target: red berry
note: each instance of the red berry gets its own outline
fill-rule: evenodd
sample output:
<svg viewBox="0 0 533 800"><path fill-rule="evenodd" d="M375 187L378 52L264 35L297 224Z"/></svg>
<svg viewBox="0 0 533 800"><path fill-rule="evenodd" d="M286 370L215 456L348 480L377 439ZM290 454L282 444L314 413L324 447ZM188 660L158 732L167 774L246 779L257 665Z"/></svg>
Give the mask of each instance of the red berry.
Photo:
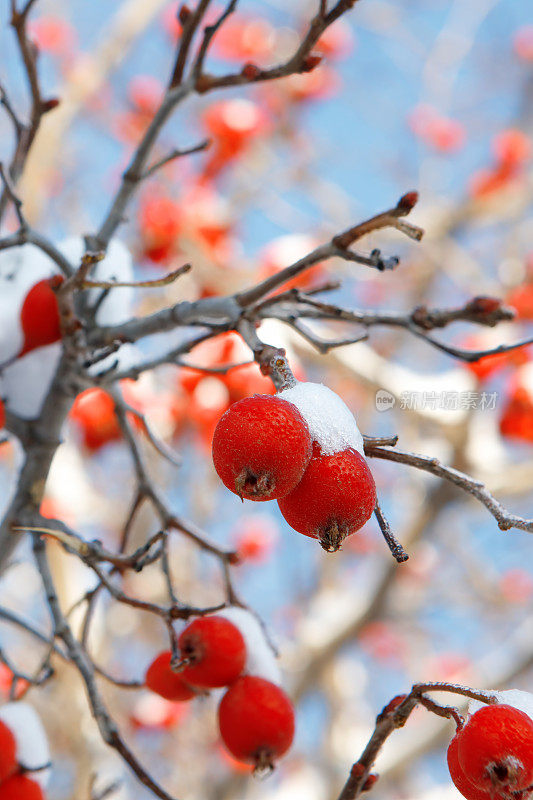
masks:
<svg viewBox="0 0 533 800"><path fill-rule="evenodd" d="M24 342L23 347L19 355L21 356L39 347L51 344L61 339L60 320L56 294L53 289L57 287L63 280L60 275L52 278L41 280L30 289L24 300L20 314L21 324L24 336Z"/></svg>
<svg viewBox="0 0 533 800"><path fill-rule="evenodd" d="M533 720L525 713L509 705L487 705L478 710L469 720L459 736L458 747L458 757L460 765L468 779L477 787L493 794L499 792L503 795L526 789L533 784Z"/></svg>
<svg viewBox="0 0 533 800"><path fill-rule="evenodd" d="M243 671L246 660L246 647L242 634L233 623L221 616L213 615L197 618L184 629L179 638L180 655L189 662L181 674L184 680L192 685L207 688L226 686L236 680Z"/></svg>
<svg viewBox="0 0 533 800"><path fill-rule="evenodd" d="M324 549L329 552L337 551L346 537L360 529L372 514L376 503L376 490L373 477L363 456L351 448L332 455L323 455L315 444L313 456L300 482L292 492L278 502L282 514L289 525L302 534L317 538Z"/></svg>
<svg viewBox="0 0 533 800"><path fill-rule="evenodd" d="M462 795L469 800L491 800L491 794L486 790L476 787L469 779L465 773L459 762L458 753L459 739L461 734L459 733L451 740L447 753L447 759L450 775L455 786Z"/></svg>
<svg viewBox="0 0 533 800"><path fill-rule="evenodd" d="M224 744L233 756L242 761L253 763L257 768L273 767L273 761L285 754L292 744L295 726L294 709L290 700L280 687L262 678L250 676L243 676L234 683L222 698L218 712L219 727Z"/></svg>
<svg viewBox="0 0 533 800"><path fill-rule="evenodd" d="M275 396L265 395L255 395L234 403L219 420L213 436L212 450L215 469L226 487L243 498L259 501L275 499L285 496L294 488L301 478L311 456L311 438L307 425L297 408L292 404Z"/></svg>
<svg viewBox="0 0 533 800"><path fill-rule="evenodd" d="M27 776L22 774L16 774L0 785L0 800L45 800L44 794L39 784Z"/></svg>
<svg viewBox="0 0 533 800"><path fill-rule="evenodd" d="M175 701L183 701L188 700L196 695L196 691L185 682L181 673L174 672L170 666L172 655L171 651L165 651L158 655L150 665L146 673L145 682L147 687L165 699Z"/></svg>
<svg viewBox="0 0 533 800"><path fill-rule="evenodd" d="M17 767L16 756L16 740L11 730L4 722L0 721L0 781L3 781Z"/></svg>

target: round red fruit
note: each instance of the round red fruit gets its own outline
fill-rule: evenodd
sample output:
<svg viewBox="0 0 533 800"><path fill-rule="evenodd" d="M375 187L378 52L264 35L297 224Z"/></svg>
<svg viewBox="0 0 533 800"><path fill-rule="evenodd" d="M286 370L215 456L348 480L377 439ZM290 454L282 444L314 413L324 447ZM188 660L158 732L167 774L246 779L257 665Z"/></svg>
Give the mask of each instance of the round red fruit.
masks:
<svg viewBox="0 0 533 800"><path fill-rule="evenodd" d="M225 686L234 682L243 671L246 660L246 647L242 634L233 623L221 616L213 615L196 619L186 627L179 637L179 645L182 658L187 660L187 665L181 674L184 680L192 685L204 688L211 688Z"/></svg>
<svg viewBox="0 0 533 800"><path fill-rule="evenodd" d="M196 695L196 691L186 683L181 673L175 672L171 669L171 663L172 653L168 650L158 655L150 665L146 673L145 682L147 687L165 699L173 701L185 701L191 699Z"/></svg>
<svg viewBox="0 0 533 800"><path fill-rule="evenodd" d="M24 341L20 356L40 347L51 344L61 339L60 320L56 294L54 290L62 283L61 275L39 281L31 288L25 297L20 314L21 324L24 336Z"/></svg>
<svg viewBox="0 0 533 800"><path fill-rule="evenodd" d="M459 762L458 755L460 732L451 740L447 753L447 759L450 775L455 786L462 795L468 800L491 800L491 793L477 787L469 780Z"/></svg>
<svg viewBox="0 0 533 800"><path fill-rule="evenodd" d="M227 488L242 498L258 501L265 501L282 497L288 494L299 482L310 459L312 450L310 433L306 423L297 408L292 404L275 396L265 395L255 395L234 403L220 419L213 435L212 449L214 466L220 478Z"/></svg>
<svg viewBox="0 0 533 800"><path fill-rule="evenodd" d="M297 531L305 535L317 538L324 549L329 552L337 551L346 537L360 529L372 514L376 503L376 490L373 477L363 456L352 448L332 455L323 455L315 444L314 454L300 482L291 493L279 500L279 506L282 514L289 525Z"/></svg>
<svg viewBox="0 0 533 800"><path fill-rule="evenodd" d="M16 774L0 785L0 800L45 800L44 794L39 784L24 774Z"/></svg>
<svg viewBox="0 0 533 800"><path fill-rule="evenodd" d="M254 764L259 769L272 767L274 760L286 753L292 744L295 726L294 709L290 699L280 687L262 678L251 676L243 676L234 683L222 698L218 712L218 717L220 732L225 745L232 755L239 760Z"/></svg>
<svg viewBox="0 0 533 800"><path fill-rule="evenodd" d="M12 773L16 767L16 740L10 728L0 720L0 781L2 781Z"/></svg>
<svg viewBox="0 0 533 800"><path fill-rule="evenodd" d="M493 796L509 794L527 789L533 784L533 721L527 714L509 705L486 705L473 714L460 734L458 744L458 761L466 776L475 786L488 792Z"/></svg>

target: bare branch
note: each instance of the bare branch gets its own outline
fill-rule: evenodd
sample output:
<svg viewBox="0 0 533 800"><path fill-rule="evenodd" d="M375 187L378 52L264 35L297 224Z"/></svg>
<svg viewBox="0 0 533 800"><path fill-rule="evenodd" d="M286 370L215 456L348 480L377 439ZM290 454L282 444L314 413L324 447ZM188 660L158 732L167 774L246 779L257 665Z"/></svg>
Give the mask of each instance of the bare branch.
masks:
<svg viewBox="0 0 533 800"><path fill-rule="evenodd" d="M514 528L533 533L533 520L528 520L509 512L492 496L483 483L452 467L444 466L437 458L409 453L376 446L365 440L365 454L370 457L382 459L415 467L452 483L478 500L483 504L496 520L500 529L504 531Z"/></svg>

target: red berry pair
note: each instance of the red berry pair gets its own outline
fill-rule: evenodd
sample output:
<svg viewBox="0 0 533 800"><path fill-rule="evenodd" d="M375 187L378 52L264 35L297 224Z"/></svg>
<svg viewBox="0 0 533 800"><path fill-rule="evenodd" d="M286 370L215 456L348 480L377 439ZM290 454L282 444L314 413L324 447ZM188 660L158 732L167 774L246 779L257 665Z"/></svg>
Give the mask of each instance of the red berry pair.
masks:
<svg viewBox="0 0 533 800"><path fill-rule="evenodd" d="M463 729L456 734L448 749L448 766L454 784L467 800L526 800L533 788L533 720L524 712L510 705L499 704L484 706L472 715Z"/></svg>
<svg viewBox="0 0 533 800"><path fill-rule="evenodd" d="M289 525L299 532L318 539L325 550L332 552L338 550L346 537L360 529L372 514L376 501L375 483L361 451L362 440L351 414L340 398L324 386L301 382L295 388L282 392L288 397L256 395L233 404L219 421L213 437L213 458L215 469L226 487L243 498L259 501L277 499L281 512Z"/></svg>
<svg viewBox="0 0 533 800"><path fill-rule="evenodd" d="M163 652L153 661L146 673L146 686L167 700L188 700L195 696L199 690L226 686L234 682L243 671L246 660L246 647L242 634L233 623L221 616L213 615L197 618L184 629L178 640L181 658L181 664L177 672L171 668L172 655L170 651Z"/></svg>
<svg viewBox="0 0 533 800"><path fill-rule="evenodd" d="M189 700L203 689L230 686L222 699L219 709L219 725L222 738L228 749L236 758L254 764L256 769L271 769L275 758L284 754L290 747L294 733L294 711L290 700L278 686L260 677L242 675L247 657L245 641L238 627L222 616L213 615L196 619L184 629L178 640L183 665L181 671L171 670L171 651L163 652L153 661L146 673L146 686L167 700L182 701Z"/></svg>
<svg viewBox="0 0 533 800"><path fill-rule="evenodd" d="M17 760L17 746L15 738L11 730L4 722L0 721L0 800L44 800L44 795L39 784L32 780L26 775L19 772L19 766Z"/></svg>

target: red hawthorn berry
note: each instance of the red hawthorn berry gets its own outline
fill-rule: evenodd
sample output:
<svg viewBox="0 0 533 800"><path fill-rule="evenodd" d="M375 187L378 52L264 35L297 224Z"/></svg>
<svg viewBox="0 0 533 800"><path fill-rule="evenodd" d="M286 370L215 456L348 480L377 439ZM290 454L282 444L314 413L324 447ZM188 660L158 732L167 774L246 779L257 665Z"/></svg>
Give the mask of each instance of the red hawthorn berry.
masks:
<svg viewBox="0 0 533 800"><path fill-rule="evenodd" d="M450 775L455 786L462 795L469 800L491 800L491 795L489 791L476 787L469 779L465 773L459 762L458 753L459 740L461 733L458 732L451 741L447 753L447 761Z"/></svg>
<svg viewBox="0 0 533 800"><path fill-rule="evenodd" d="M16 740L11 730L4 722L0 721L0 781L4 780L15 770L17 765L16 756Z"/></svg>
<svg viewBox="0 0 533 800"><path fill-rule="evenodd" d="M228 685L234 682L243 671L246 660L246 646L240 630L226 618L215 615L197 618L183 630L178 641L182 659L187 659L187 665L181 672L182 679L192 685L204 688L214 688Z"/></svg>
<svg viewBox="0 0 533 800"><path fill-rule="evenodd" d="M60 285L64 279L60 276L53 276L52 278L44 279L35 284L29 291L24 300L20 314L21 325L24 336L23 348L19 354L21 356L39 347L51 344L61 339L60 320L57 299L54 289Z"/></svg>
<svg viewBox="0 0 533 800"><path fill-rule="evenodd" d="M499 792L503 795L527 789L533 784L533 720L526 714L518 709L508 705L486 705L473 714L459 735L457 745L459 763L466 776L475 786L488 792L493 796Z"/></svg>
<svg viewBox="0 0 533 800"><path fill-rule="evenodd" d="M196 691L186 683L181 673L174 672L170 667L172 655L171 651L164 651L157 656L147 669L145 680L146 686L154 692L167 700L176 701L186 701L196 696Z"/></svg>
<svg viewBox="0 0 533 800"><path fill-rule="evenodd" d="M300 533L318 539L322 547L328 552L335 552L340 548L344 539L361 528L371 515L376 503L376 490L373 477L363 456L351 448L332 455L323 455L319 447L315 444L313 450L313 456L300 482L292 492L278 501L282 515L290 526Z"/></svg>
<svg viewBox="0 0 533 800"><path fill-rule="evenodd" d="M5 424L5 408L4 404L2 400L0 400L0 429L4 428Z"/></svg>
<svg viewBox="0 0 533 800"><path fill-rule="evenodd" d="M507 129L495 136L492 144L493 150L497 163L503 165L513 168L519 167L525 163L531 156L532 148L530 139L527 134L517 129Z"/></svg>
<svg viewBox="0 0 533 800"><path fill-rule="evenodd" d="M275 396L265 395L255 395L234 403L219 420L213 436L212 449L214 466L220 478L226 487L242 498L258 501L264 501L283 497L293 490L301 478L312 454L311 438L308 427L297 408L292 404Z"/></svg>
<svg viewBox="0 0 533 800"><path fill-rule="evenodd" d="M257 769L272 768L274 760L285 754L292 744L295 727L294 708L289 698L281 688L267 680L253 676L243 676L238 679L223 696L218 709L218 719L221 736L226 747L234 757L242 761L254 764Z"/></svg>
<svg viewBox="0 0 533 800"><path fill-rule="evenodd" d="M11 777L0 785L0 800L45 800L45 796L39 784L24 774L18 774Z"/></svg>

